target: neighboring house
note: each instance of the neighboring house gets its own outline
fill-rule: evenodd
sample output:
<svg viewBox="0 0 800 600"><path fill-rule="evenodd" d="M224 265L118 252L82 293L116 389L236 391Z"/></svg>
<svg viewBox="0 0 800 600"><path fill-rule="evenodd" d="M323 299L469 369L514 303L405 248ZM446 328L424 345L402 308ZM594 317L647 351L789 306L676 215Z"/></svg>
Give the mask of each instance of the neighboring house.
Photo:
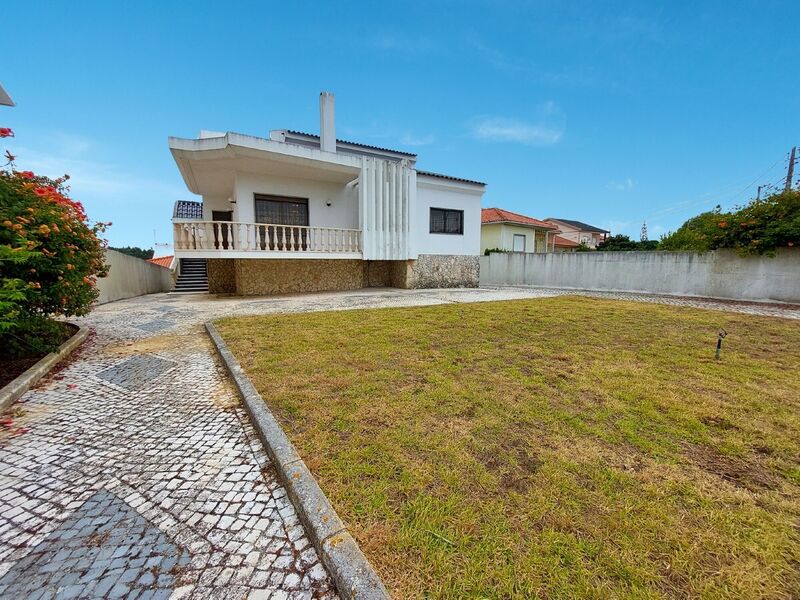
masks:
<svg viewBox="0 0 800 600"><path fill-rule="evenodd" d="M176 201L173 217L174 253L180 261L205 261L207 268L209 291L236 293L244 295L346 289L374 286L390 286L407 288L477 286L480 245L480 205L485 183L417 170L415 154L339 140L335 137L333 94L320 94L320 136L289 130L272 131L268 139L235 133L201 132L198 139L169 138L169 147L189 191L202 196L202 202Z"/></svg>
<svg viewBox="0 0 800 600"><path fill-rule="evenodd" d="M570 240L559 235L556 235L554 239L554 252L575 252L579 246L579 243L572 240Z"/></svg>
<svg viewBox="0 0 800 600"><path fill-rule="evenodd" d="M533 252L554 252L554 242L559 231L556 226L530 217L499 208L487 208L481 210L481 251L498 248L507 251L535 253Z"/></svg>
<svg viewBox="0 0 800 600"><path fill-rule="evenodd" d="M556 218L548 218L544 220L561 230L560 236L568 240L574 241L578 244L583 243L590 248L594 249L610 235L610 231L599 228L579 221Z"/></svg>

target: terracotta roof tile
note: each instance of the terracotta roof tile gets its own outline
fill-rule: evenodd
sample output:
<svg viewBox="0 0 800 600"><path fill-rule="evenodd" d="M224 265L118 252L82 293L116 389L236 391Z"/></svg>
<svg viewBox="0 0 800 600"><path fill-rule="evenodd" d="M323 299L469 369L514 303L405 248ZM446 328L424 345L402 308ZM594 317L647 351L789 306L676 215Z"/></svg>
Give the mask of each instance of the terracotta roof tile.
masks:
<svg viewBox="0 0 800 600"><path fill-rule="evenodd" d="M481 223L499 223L506 222L532 226L545 229L557 230L558 228L553 225L540 220L499 208L487 208L481 210Z"/></svg>
<svg viewBox="0 0 800 600"><path fill-rule="evenodd" d="M148 258L148 262L158 265L163 267L170 268L174 258L171 254L170 256L157 257L149 259Z"/></svg>
<svg viewBox="0 0 800 600"><path fill-rule="evenodd" d="M561 236L556 235L554 241L554 245L558 247L578 247L579 243L568 239Z"/></svg>

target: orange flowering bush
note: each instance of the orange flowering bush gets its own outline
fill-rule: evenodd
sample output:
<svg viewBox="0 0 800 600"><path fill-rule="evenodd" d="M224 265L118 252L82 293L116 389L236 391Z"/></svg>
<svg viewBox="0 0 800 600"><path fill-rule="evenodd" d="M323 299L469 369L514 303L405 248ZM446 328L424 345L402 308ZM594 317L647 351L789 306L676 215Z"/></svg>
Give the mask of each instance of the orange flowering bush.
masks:
<svg viewBox="0 0 800 600"><path fill-rule="evenodd" d="M108 224L89 222L80 202L70 199L65 184L67 177L54 180L26 171L15 171L10 157L8 169L0 170L0 339L6 354L23 355L52 349L48 326L53 316L86 315L97 296L96 279L107 274L104 256L105 241L100 236Z"/></svg>

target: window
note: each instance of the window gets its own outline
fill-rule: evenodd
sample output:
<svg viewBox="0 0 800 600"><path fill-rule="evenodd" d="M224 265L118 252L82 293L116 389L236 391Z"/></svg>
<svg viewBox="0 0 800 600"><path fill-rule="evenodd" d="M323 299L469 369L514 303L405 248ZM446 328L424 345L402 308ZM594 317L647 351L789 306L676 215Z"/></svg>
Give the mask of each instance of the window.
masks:
<svg viewBox="0 0 800 600"><path fill-rule="evenodd" d="M459 210L435 208L430 208L430 233L450 234L463 235L463 210Z"/></svg>
<svg viewBox="0 0 800 600"><path fill-rule="evenodd" d="M513 234L513 252L525 252L526 248L526 236L522 234Z"/></svg>

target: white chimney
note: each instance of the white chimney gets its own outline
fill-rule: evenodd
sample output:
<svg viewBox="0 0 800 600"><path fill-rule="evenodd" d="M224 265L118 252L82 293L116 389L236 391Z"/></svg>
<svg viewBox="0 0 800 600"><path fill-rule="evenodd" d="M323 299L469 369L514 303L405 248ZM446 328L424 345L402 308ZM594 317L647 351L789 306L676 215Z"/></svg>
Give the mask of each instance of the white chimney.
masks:
<svg viewBox="0 0 800 600"><path fill-rule="evenodd" d="M333 93L327 92L320 92L320 147L322 151L332 152L336 152L335 114L335 97Z"/></svg>

